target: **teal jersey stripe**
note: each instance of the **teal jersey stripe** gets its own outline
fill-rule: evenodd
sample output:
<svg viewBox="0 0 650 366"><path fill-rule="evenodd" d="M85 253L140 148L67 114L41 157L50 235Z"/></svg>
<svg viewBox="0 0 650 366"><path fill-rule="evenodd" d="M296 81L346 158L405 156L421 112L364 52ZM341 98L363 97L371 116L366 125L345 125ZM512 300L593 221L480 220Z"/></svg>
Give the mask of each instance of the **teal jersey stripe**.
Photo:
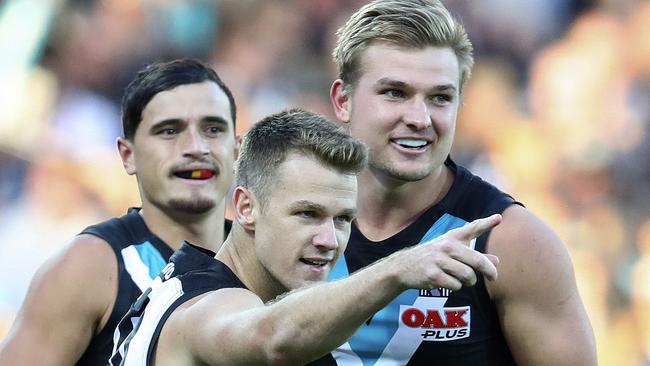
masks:
<svg viewBox="0 0 650 366"><path fill-rule="evenodd" d="M431 240L451 230L456 228L461 227L467 223L467 221L449 214L445 213L441 218L436 221L424 235L420 242L421 243Z"/></svg>
<svg viewBox="0 0 650 366"><path fill-rule="evenodd" d="M401 294L384 308L374 314L369 323L362 325L359 329L348 342L352 350L358 355L365 366L371 366L375 364L382 353L397 330L400 305L412 305L418 297L419 290L413 289L409 289ZM433 224L422 238L420 244L435 238L455 228L463 226L467 221L449 214L445 214ZM330 274L328 280L331 281L343 278L349 275L348 264L347 266L346 259L343 255L335 265Z"/></svg>
<svg viewBox="0 0 650 366"><path fill-rule="evenodd" d="M148 267L149 275L151 279L155 278L162 270L166 265L167 263L157 249L148 241L143 242L143 243L135 245L134 246L138 253L142 262Z"/></svg>

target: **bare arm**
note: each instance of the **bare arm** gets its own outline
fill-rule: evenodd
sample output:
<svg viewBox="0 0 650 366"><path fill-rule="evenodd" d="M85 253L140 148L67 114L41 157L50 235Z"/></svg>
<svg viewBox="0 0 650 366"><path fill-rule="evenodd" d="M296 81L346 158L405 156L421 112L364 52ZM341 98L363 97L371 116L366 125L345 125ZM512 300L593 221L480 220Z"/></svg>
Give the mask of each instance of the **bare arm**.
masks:
<svg viewBox="0 0 650 366"><path fill-rule="evenodd" d="M499 280L488 284L488 289L497 306L504 333L517 363L524 365L596 365L595 341L592 329L577 289L573 267L567 251L560 239L544 224L527 210L519 206L512 206L503 213L503 223L493 230L488 245L489 251L500 257Z"/></svg>
<svg viewBox="0 0 650 366"><path fill-rule="evenodd" d="M452 231L428 243L401 251L340 281L325 283L294 291L278 300L264 306L254 294L242 289L229 289L216 291L193 304L175 312L164 327L157 354L166 346L181 343L189 355L185 359L195 363L215 365L302 364L322 356L347 340L365 320L407 288L431 288L446 286L458 289L463 285L473 285L476 280L474 272L468 263L490 278L496 277L496 268L487 257L467 247L471 240L500 222L500 216L496 215Z"/></svg>
<svg viewBox="0 0 650 366"><path fill-rule="evenodd" d="M83 353L96 330L104 324L112 308L117 289L117 266L115 256L107 243L96 237L88 235L77 236L61 253L46 262L37 272L32 280L29 290L15 321L6 338L0 345L0 365L73 365Z"/></svg>

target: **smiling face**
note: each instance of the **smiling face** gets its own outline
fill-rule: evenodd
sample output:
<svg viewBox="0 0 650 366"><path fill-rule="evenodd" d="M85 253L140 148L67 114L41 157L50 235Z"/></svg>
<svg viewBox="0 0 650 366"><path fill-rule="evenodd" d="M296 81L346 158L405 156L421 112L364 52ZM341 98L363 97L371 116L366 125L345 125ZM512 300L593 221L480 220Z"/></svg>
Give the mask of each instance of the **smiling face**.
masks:
<svg viewBox="0 0 650 366"><path fill-rule="evenodd" d="M369 148L369 169L375 174L400 181L417 181L434 174L439 174L452 145L459 102L459 69L457 57L449 47L406 48L382 43L375 43L367 48L361 58L361 75L353 88L346 93L344 83L339 79L333 85L331 95L337 117L348 126L351 135L366 143Z"/></svg>
<svg viewBox="0 0 650 366"><path fill-rule="evenodd" d="M132 141L123 138L118 141L118 146L127 173L136 174L144 208L153 206L168 213L197 214L207 213L222 202L232 182L233 164L236 153L236 145L228 97L215 82L206 81L201 83L181 85L155 95L142 111L142 118Z"/></svg>
<svg viewBox="0 0 650 366"><path fill-rule="evenodd" d="M265 207L257 210L255 221L255 248L257 257L263 267L284 291L298 288L311 283L325 280L338 257L345 249L350 234L351 222L356 212L357 184L356 175L342 173L334 169L323 165L313 158L291 152L277 170Z"/></svg>

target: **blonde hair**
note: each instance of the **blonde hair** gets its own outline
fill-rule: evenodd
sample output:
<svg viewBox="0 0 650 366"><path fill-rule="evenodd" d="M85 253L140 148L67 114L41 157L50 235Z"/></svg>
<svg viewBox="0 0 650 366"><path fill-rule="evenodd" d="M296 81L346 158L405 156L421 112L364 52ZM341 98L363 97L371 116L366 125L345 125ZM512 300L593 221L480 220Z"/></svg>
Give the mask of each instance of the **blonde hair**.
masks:
<svg viewBox="0 0 650 366"><path fill-rule="evenodd" d="M460 72L459 79L459 86L461 93L465 84L471 75L471 70L474 63L473 54L473 47L463 26L451 16L449 12L439 0L376 0L361 7L337 32L337 43L332 53L339 72L339 78L351 87L357 82L361 74L361 56L364 50L372 44L378 42L383 42L405 47L422 48L429 46L444 47L450 47L454 52L458 60Z"/></svg>

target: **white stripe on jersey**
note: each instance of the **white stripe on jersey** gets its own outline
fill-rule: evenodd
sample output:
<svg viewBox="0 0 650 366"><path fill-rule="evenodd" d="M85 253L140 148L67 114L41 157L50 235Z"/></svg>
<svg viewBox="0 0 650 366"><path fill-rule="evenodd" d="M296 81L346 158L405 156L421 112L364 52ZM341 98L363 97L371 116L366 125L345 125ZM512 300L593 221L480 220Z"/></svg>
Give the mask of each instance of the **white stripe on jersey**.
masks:
<svg viewBox="0 0 650 366"><path fill-rule="evenodd" d="M364 366L363 362L355 352L351 348L348 342L346 342L331 353L335 360L337 365L356 366Z"/></svg>
<svg viewBox="0 0 650 366"><path fill-rule="evenodd" d="M137 249L133 245L122 249L121 254L123 258L126 271L129 273L133 281L139 288L142 293L150 286L152 279L149 273L149 267L143 262Z"/></svg>
<svg viewBox="0 0 650 366"><path fill-rule="evenodd" d="M126 334L124 340L121 344L120 342L122 339L121 329L120 326L127 320L122 319L119 324L116 328L113 335L113 347L111 355L118 353L123 356L125 344L128 349L128 343L131 341L130 334ZM137 330L140 321L142 317L142 313L137 313L141 315L131 317L131 327L129 328L131 333L134 333L134 330ZM151 286L152 290L158 287L162 284L162 280L159 275L152 281ZM130 309L124 317L131 315L132 311ZM150 296L145 292L140 296ZM140 302L141 298L138 298L135 303ZM118 347L122 349L118 351Z"/></svg>
<svg viewBox="0 0 650 366"><path fill-rule="evenodd" d="M397 366L406 364L418 349L422 341L421 332L422 334L422 328L413 328L406 326L400 322L398 329L395 333L374 366ZM447 297L418 297L414 303L410 306L400 305L400 308L411 307L426 309L442 309L447 300Z"/></svg>
<svg viewBox="0 0 650 366"><path fill-rule="evenodd" d="M398 329L393 336L380 356L373 365L376 366L401 366L407 364L420 345L422 341L421 335L422 331L420 328L411 328L400 324ZM339 366L364 366L363 362L359 356L352 350L348 342L347 342L331 353ZM414 304L410 306L434 309L438 309L443 307L447 299L443 297L438 298L418 297ZM406 306L400 305L401 308Z"/></svg>
<svg viewBox="0 0 650 366"><path fill-rule="evenodd" d="M184 294L181 282L176 278L172 278L153 289L149 296L151 300L147 305L136 332L129 335L129 345L124 356L124 347L127 342L123 342L118 349L123 358L120 365L129 366L147 366L147 355L151 346L152 337L158 325L170 306L179 298Z"/></svg>

